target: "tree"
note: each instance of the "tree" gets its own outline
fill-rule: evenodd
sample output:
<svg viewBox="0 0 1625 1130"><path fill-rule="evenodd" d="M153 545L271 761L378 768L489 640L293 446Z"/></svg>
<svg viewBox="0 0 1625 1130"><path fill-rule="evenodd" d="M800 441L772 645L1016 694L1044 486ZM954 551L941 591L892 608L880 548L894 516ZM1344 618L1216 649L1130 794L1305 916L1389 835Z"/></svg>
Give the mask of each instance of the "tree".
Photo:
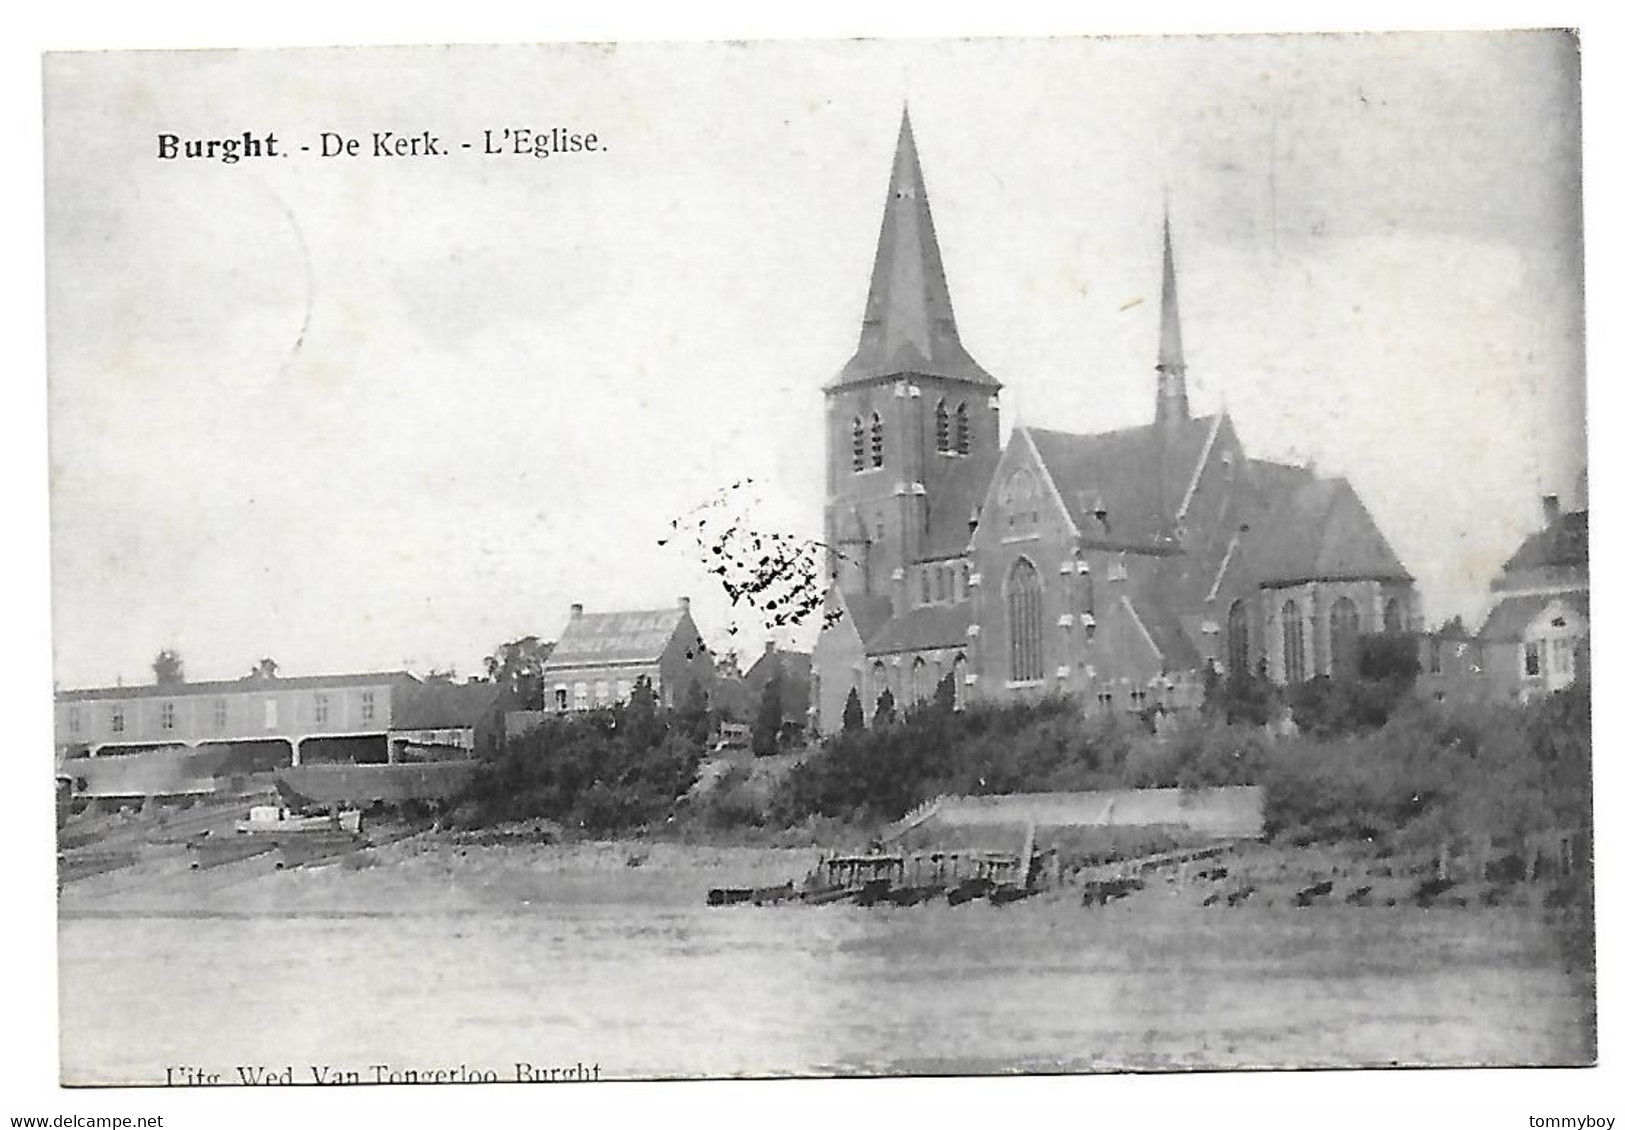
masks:
<svg viewBox="0 0 1625 1130"><path fill-rule="evenodd" d="M855 733L864 731L864 719L860 696L855 687L850 689L844 705L842 716L842 730L846 733Z"/></svg>
<svg viewBox="0 0 1625 1130"><path fill-rule="evenodd" d="M886 688L882 690L877 699L873 718L873 722L876 728L892 724L896 719L895 699L890 689Z"/></svg>
<svg viewBox="0 0 1625 1130"><path fill-rule="evenodd" d="M957 692L953 674L949 673L943 676L936 686L933 696L933 704L937 709L950 712L957 707Z"/></svg>
<svg viewBox="0 0 1625 1130"><path fill-rule="evenodd" d="M543 665L555 645L530 635L502 644L484 660L487 677L500 687L505 707L509 709L537 710L545 708L545 689L543 683Z"/></svg>
<svg viewBox="0 0 1625 1130"><path fill-rule="evenodd" d="M699 679L693 679L689 683L677 715L678 728L695 744L703 746L709 739L712 727L708 696Z"/></svg>
<svg viewBox="0 0 1625 1130"><path fill-rule="evenodd" d="M758 756L769 756L777 753L779 732L783 723L782 676L775 672L764 685L753 722L751 743L753 752Z"/></svg>
<svg viewBox="0 0 1625 1130"><path fill-rule="evenodd" d="M158 653L152 663L155 683L160 686L177 686L184 683L184 663L178 651L172 648L165 648Z"/></svg>
<svg viewBox="0 0 1625 1130"><path fill-rule="evenodd" d="M272 657L264 657L258 661L250 671L247 677L251 679L275 679L279 665Z"/></svg>
<svg viewBox="0 0 1625 1130"><path fill-rule="evenodd" d="M1421 671L1416 637L1409 634L1384 634L1361 636L1358 657L1358 675L1362 680L1392 681L1407 693Z"/></svg>
<svg viewBox="0 0 1625 1130"><path fill-rule="evenodd" d="M1268 679L1255 675L1243 668L1221 675L1211 663L1204 675L1204 711L1210 720L1229 724L1264 725L1270 720L1275 708L1275 692Z"/></svg>

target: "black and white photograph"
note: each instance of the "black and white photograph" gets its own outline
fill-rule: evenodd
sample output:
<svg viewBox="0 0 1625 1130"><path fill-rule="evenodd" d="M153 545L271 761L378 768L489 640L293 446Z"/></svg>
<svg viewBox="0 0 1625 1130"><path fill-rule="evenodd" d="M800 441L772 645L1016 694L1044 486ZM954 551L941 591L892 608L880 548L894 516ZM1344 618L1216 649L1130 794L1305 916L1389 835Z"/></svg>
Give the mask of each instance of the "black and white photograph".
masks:
<svg viewBox="0 0 1625 1130"><path fill-rule="evenodd" d="M1559 29L50 51L41 60L58 1085L93 1089L1212 1073L1333 1069L1381 1079L1410 1069L1591 1068L1599 1062L1580 35Z"/></svg>

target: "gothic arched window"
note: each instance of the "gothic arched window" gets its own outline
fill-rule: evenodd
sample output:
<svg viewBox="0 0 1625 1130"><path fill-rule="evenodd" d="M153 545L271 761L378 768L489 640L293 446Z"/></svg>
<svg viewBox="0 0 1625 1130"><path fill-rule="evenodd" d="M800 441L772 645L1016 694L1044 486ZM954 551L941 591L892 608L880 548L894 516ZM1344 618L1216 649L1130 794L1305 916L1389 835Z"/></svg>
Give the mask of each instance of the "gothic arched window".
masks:
<svg viewBox="0 0 1625 1130"><path fill-rule="evenodd" d="M865 469L866 449L866 440L864 423L861 417L854 419L852 426L852 464L854 472L860 472Z"/></svg>
<svg viewBox="0 0 1625 1130"><path fill-rule="evenodd" d="M953 662L952 671L954 694L953 706L956 710L965 707L967 688L968 660L962 652L956 656Z"/></svg>
<svg viewBox="0 0 1625 1130"><path fill-rule="evenodd" d="M1351 677L1357 673L1358 659L1359 618L1355 603L1345 596L1335 601L1330 611L1330 674L1337 677Z"/></svg>
<svg viewBox="0 0 1625 1130"><path fill-rule="evenodd" d="M887 673L883 662L876 660L873 664L871 670L871 692L870 696L871 706L877 704L880 697L888 688Z"/></svg>
<svg viewBox="0 0 1625 1130"><path fill-rule="evenodd" d="M1400 634L1404 629L1402 611L1400 601L1396 598L1390 598L1384 606L1383 619L1383 629L1386 634L1395 635Z"/></svg>
<svg viewBox="0 0 1625 1130"><path fill-rule="evenodd" d="M1042 649L1042 590L1037 570L1030 560L1021 557L1012 568L1007 587L1007 594L1012 680L1019 682L1041 680L1044 676Z"/></svg>
<svg viewBox="0 0 1625 1130"><path fill-rule="evenodd" d="M1250 662L1247 611L1244 601L1237 600L1230 607L1227 622L1227 656L1228 672L1237 675L1248 673Z"/></svg>
<svg viewBox="0 0 1625 1130"><path fill-rule="evenodd" d="M925 701L927 696L926 679L926 665L924 659L917 656L912 665L909 693L911 705L917 705Z"/></svg>
<svg viewBox="0 0 1625 1130"><path fill-rule="evenodd" d="M871 467L878 468L883 466L883 423L879 413L874 413L871 418L870 435L870 441Z"/></svg>
<svg viewBox="0 0 1625 1130"><path fill-rule="evenodd" d="M970 451L971 439L970 421L967 405L961 402L955 411L954 445L957 452L962 455L968 455Z"/></svg>
<svg viewBox="0 0 1625 1130"><path fill-rule="evenodd" d="M1281 615L1283 638L1283 663L1285 680L1289 683L1303 682L1305 671L1304 667L1305 659L1303 624L1301 613L1295 601L1289 600L1282 606Z"/></svg>
<svg viewBox="0 0 1625 1130"><path fill-rule="evenodd" d="M935 410L935 426L936 450L941 453L951 452L951 442L950 425L948 409L944 401L938 400Z"/></svg>

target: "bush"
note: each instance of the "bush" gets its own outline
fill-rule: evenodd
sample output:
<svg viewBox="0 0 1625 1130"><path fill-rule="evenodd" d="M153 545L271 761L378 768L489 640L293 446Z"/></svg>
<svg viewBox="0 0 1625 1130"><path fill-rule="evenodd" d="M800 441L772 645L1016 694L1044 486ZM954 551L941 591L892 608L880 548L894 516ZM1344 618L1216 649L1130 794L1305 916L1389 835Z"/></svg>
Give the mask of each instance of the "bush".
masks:
<svg viewBox="0 0 1625 1130"><path fill-rule="evenodd" d="M646 679L640 679L629 703L585 714L545 716L537 728L508 741L504 750L483 762L455 804L458 826L477 827L507 821L544 817L599 835L632 829L665 818L695 781L702 750L691 729L677 724L669 712L660 710Z"/></svg>

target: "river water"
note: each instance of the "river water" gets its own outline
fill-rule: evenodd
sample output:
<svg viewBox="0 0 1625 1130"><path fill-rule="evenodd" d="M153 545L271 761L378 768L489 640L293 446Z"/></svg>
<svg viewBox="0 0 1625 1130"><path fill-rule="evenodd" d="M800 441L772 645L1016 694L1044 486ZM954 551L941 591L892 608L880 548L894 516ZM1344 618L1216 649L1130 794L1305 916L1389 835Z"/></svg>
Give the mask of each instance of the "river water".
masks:
<svg viewBox="0 0 1625 1130"><path fill-rule="evenodd" d="M1034 1072L1198 1067L1587 1062L1593 1055L1591 987L1565 968L1549 927L1531 912L1376 910L1148 912L1131 904L1087 911L1070 902L1036 900L1004 908L668 907L587 903L454 912L146 915L76 912L60 920L61 1048L64 1083L165 1083L167 1069L200 1068L236 1083L238 1067L291 1068L295 1082L314 1082L313 1068L340 1071L471 1069L513 1078L517 1065L598 1067L602 1078L808 1074Z"/></svg>

